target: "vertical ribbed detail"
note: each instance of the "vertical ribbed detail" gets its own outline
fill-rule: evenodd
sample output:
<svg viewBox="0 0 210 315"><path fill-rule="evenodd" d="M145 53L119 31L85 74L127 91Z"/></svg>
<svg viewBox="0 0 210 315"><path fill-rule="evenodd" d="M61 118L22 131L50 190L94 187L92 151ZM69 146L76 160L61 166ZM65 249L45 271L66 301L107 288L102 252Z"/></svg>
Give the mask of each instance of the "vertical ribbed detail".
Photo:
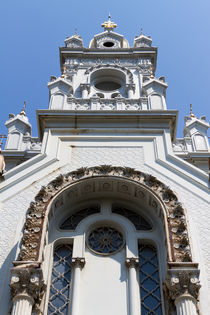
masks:
<svg viewBox="0 0 210 315"><path fill-rule="evenodd" d="M177 315L197 315L196 305L195 302L194 298L187 295L188 296L184 295L180 297L175 301L177 311Z"/></svg>
<svg viewBox="0 0 210 315"><path fill-rule="evenodd" d="M30 315L32 311L33 302L33 298L32 298L28 296L21 295L17 297L14 302L11 315Z"/></svg>

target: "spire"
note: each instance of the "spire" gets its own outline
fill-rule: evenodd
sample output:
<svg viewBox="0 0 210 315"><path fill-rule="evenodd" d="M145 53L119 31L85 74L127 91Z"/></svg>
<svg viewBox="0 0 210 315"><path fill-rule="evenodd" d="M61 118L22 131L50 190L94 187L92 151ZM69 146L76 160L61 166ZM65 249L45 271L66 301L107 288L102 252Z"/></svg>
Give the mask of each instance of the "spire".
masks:
<svg viewBox="0 0 210 315"><path fill-rule="evenodd" d="M107 30L113 31L113 29L117 27L117 23L116 25L115 23L111 21L111 17L109 12L108 21L106 21L100 25L103 27L104 27L105 32Z"/></svg>
<svg viewBox="0 0 210 315"><path fill-rule="evenodd" d="M24 101L24 105L21 112L20 111L20 115L25 116L26 116L25 110L26 106L26 101Z"/></svg>

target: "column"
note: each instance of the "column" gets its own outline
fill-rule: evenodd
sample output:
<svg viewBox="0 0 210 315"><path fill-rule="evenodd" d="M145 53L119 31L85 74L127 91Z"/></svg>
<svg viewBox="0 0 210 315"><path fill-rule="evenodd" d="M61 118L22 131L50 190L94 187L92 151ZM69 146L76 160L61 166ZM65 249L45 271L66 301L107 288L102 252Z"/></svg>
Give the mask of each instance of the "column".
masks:
<svg viewBox="0 0 210 315"><path fill-rule="evenodd" d="M16 295L13 300L13 306L11 315L18 315L31 314L33 305L34 303L34 299L29 295L25 293L22 294Z"/></svg>
<svg viewBox="0 0 210 315"><path fill-rule="evenodd" d="M44 284L42 270L39 268L30 267L28 264L27 267L23 268L19 266L15 267L11 270L11 279L10 284L11 290L11 294L13 298L12 315L29 315L32 313L32 309L35 302L40 302L40 298L44 291L46 286Z"/></svg>
<svg viewBox="0 0 210 315"><path fill-rule="evenodd" d="M79 313L79 308L80 290L80 281L81 271L85 264L85 260L86 259L77 257L78 258L72 258L72 266L74 269L74 276L72 290L72 310L71 315L78 315Z"/></svg>
<svg viewBox="0 0 210 315"><path fill-rule="evenodd" d="M84 99L88 97L88 94L90 90L90 84L85 83L87 84L80 84L80 89L82 92L82 98Z"/></svg>
<svg viewBox="0 0 210 315"><path fill-rule="evenodd" d="M126 84L126 90L128 94L128 98L132 99L134 94L135 88L135 84Z"/></svg>
<svg viewBox="0 0 210 315"><path fill-rule="evenodd" d="M197 303L199 292L200 287L199 276L198 264L192 263L191 262L187 263L169 263L169 268L167 276L166 287L168 288L168 292L169 298L174 302L177 311L177 315L198 315L197 307Z"/></svg>
<svg viewBox="0 0 210 315"><path fill-rule="evenodd" d="M186 293L178 297L175 301L176 308L177 312L177 315L186 315L188 314L193 315L197 315L196 304L196 299L192 296Z"/></svg>
<svg viewBox="0 0 210 315"><path fill-rule="evenodd" d="M130 315L139 315L139 305L137 296L139 293L139 289L137 292L137 274L136 270L139 264L138 258L127 258L125 263L128 269L128 277L129 295L129 301Z"/></svg>

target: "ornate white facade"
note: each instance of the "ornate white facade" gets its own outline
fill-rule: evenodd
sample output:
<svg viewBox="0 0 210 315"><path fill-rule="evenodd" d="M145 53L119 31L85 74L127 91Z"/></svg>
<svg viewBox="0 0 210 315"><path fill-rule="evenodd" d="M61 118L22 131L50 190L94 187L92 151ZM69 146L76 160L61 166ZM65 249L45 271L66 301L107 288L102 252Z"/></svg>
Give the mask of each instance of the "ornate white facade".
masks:
<svg viewBox="0 0 210 315"><path fill-rule="evenodd" d="M48 85L50 96L49 107L45 110L37 110L39 138L32 138L31 127L24 110L17 116L11 114L7 123L8 137L2 154L6 163L6 169L0 178L1 200L0 262L1 266L0 307L2 315L49 314L92 315L118 314L123 315L153 314L174 315L209 314L210 304L209 298L210 282L209 184L208 163L210 154L207 134L208 124L205 117L197 118L192 112L185 119L184 139L176 139L177 110L167 110L166 101L167 84L164 77L155 78L157 48L152 46L152 39L142 34L136 37L132 48L124 37L113 30L116 26L110 19L103 24L104 32L94 36L88 48L84 48L82 39L77 34L65 39L65 47L60 48L60 58L62 74L59 78L52 76Z"/></svg>

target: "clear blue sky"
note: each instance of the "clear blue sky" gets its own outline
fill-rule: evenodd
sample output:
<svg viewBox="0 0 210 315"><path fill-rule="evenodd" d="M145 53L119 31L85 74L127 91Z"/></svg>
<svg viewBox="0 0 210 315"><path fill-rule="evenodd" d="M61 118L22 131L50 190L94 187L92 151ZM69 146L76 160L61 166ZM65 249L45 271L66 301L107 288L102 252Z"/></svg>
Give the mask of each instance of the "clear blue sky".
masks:
<svg viewBox="0 0 210 315"><path fill-rule="evenodd" d="M0 133L7 133L4 123L8 118L9 113L19 114L23 105L23 100L27 102L27 114L33 128L33 135L37 136L36 118L35 109L47 109L49 98L47 84L51 75L60 75L58 46L63 46L65 37L73 34L76 27L83 39L86 47L93 35L102 32L101 23L105 21L110 11L112 19L118 26L116 31L126 37L132 46L134 37L139 34L141 26L146 35L152 35L153 45L158 47L158 59L156 76L164 75L169 86L167 92L167 103L168 109L179 109L178 137L182 137L183 122L184 116L189 113L189 104L193 103L193 111L199 118L202 114L210 118L210 35L210 0L134 0L124 1L114 0L100 1L90 0L86 1L56 0L6 0L1 2L0 17L0 39L1 43L0 58L1 79L0 90L1 95L0 100L1 111L0 120Z"/></svg>

